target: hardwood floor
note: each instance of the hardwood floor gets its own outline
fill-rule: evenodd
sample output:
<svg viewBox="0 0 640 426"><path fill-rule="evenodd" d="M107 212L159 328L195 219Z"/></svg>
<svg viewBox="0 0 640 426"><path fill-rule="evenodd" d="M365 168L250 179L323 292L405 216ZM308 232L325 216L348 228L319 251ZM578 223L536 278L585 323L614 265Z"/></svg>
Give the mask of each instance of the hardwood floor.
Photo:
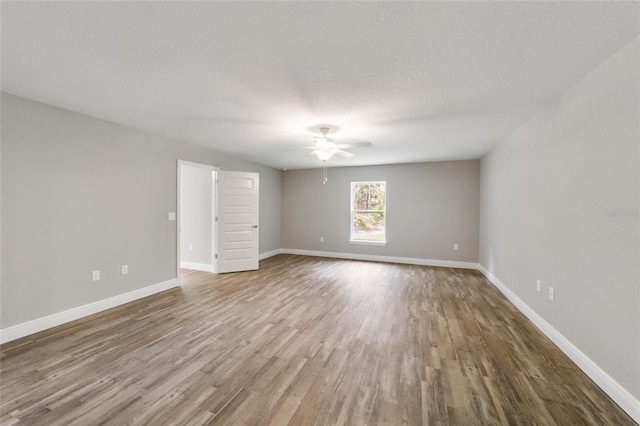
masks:
<svg viewBox="0 0 640 426"><path fill-rule="evenodd" d="M531 425L629 425L636 424L521 314L477 271L281 255L262 261L260 271L221 275L183 270L183 286L46 331L1 346L1 425L193 424L300 425L384 424L435 425L514 424Z"/></svg>

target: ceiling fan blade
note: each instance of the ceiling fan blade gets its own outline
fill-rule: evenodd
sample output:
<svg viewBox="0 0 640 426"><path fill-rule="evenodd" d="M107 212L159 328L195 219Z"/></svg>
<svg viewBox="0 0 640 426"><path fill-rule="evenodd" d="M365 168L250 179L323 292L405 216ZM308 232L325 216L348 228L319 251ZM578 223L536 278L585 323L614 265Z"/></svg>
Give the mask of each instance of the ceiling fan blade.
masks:
<svg viewBox="0 0 640 426"><path fill-rule="evenodd" d="M336 141L332 138L330 137L316 136L312 136L318 141L323 141L334 142Z"/></svg>
<svg viewBox="0 0 640 426"><path fill-rule="evenodd" d="M371 147L373 143L369 142L356 142L352 143L342 144L337 144L336 147L339 148L348 148L367 147Z"/></svg>
<svg viewBox="0 0 640 426"><path fill-rule="evenodd" d="M354 154L346 151L340 150L336 150L335 153L343 156L348 158L354 156Z"/></svg>

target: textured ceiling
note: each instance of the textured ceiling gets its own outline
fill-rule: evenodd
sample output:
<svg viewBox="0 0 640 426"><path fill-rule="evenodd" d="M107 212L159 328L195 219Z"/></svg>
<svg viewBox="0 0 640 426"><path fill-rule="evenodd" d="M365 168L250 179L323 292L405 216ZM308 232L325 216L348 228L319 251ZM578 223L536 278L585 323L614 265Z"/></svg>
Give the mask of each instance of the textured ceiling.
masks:
<svg viewBox="0 0 640 426"><path fill-rule="evenodd" d="M131 2L1 2L2 87L4 91L177 140L213 148L277 168L308 168L320 166L304 147L313 144L310 128L326 122L341 128L334 136L339 143L355 140L371 141L374 147L353 149L354 158L333 158L329 165L358 165L479 158L537 111L638 35L638 2Z"/></svg>

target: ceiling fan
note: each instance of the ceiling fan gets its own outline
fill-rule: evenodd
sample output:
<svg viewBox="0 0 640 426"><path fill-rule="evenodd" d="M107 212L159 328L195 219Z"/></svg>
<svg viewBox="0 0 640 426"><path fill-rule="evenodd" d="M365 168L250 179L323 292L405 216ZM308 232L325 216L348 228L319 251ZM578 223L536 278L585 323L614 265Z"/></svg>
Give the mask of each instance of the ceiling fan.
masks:
<svg viewBox="0 0 640 426"><path fill-rule="evenodd" d="M342 144L337 144L334 139L326 136L330 132L330 127L320 127L319 129L323 136L314 136L315 142L314 146L309 148L314 150L310 154L314 154L322 161L327 161L335 154L341 155L348 158L353 156L354 154L343 149L346 149L360 147L370 147L372 146L371 142L361 142Z"/></svg>
<svg viewBox="0 0 640 426"><path fill-rule="evenodd" d="M323 185L328 179L326 162L335 154L337 154L348 158L353 156L354 154L343 149L346 149L360 147L370 147L372 146L371 142L359 142L343 144L337 144L334 139L326 136L330 132L330 127L320 127L319 129L323 136L314 136L315 142L313 147L307 147L313 150L309 155L315 154L323 163L324 176Z"/></svg>

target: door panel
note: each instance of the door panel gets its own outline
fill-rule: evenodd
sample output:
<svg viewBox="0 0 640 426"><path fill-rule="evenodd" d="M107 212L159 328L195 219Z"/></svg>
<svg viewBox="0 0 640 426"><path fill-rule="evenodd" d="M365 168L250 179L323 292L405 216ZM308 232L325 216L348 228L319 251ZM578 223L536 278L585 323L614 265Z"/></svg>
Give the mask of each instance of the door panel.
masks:
<svg viewBox="0 0 640 426"><path fill-rule="evenodd" d="M258 269L259 224L259 174L242 172L219 171L217 187L218 229L218 241L217 272L221 273L251 270Z"/></svg>

